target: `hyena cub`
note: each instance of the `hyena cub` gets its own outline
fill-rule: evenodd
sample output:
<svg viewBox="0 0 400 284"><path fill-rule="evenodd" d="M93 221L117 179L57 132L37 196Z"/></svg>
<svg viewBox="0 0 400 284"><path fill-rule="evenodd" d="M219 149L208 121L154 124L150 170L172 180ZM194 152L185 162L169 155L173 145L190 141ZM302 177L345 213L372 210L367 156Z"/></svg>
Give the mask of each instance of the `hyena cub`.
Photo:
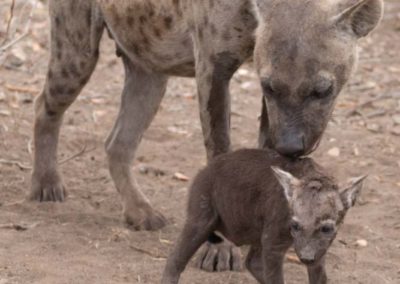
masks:
<svg viewBox="0 0 400 284"><path fill-rule="evenodd" d="M346 189L339 191L337 184L322 168L309 158L289 160L267 150L247 149L219 156L197 175L190 190L187 221L175 249L170 256L162 280L162 284L178 283L180 275L191 257L213 231L218 231L237 245L251 245L246 261L246 266L250 272L260 283L283 284L284 280L282 267L285 253L292 244L300 260L307 266L309 283L320 284L327 282L324 260L327 250L334 239L348 209L353 206L362 186L363 177L357 179Z"/></svg>

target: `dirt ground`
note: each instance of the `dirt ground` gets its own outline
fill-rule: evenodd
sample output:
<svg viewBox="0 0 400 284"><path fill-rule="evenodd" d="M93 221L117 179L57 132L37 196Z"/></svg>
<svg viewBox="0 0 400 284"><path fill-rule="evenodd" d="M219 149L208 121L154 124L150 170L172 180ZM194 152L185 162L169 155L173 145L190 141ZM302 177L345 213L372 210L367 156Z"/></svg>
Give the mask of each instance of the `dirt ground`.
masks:
<svg viewBox="0 0 400 284"><path fill-rule="evenodd" d="M33 111L32 102L43 84L47 61L48 35L47 7L39 4L34 11L30 34L8 50L0 70L0 284L17 283L158 283L165 263L165 259L183 224L185 203L189 182L175 179L174 174L179 172L191 178L205 163L205 154L197 110L194 81L189 79L172 78L166 96L155 120L144 136L133 169L141 186L154 205L167 216L171 224L158 232L136 232L126 229L121 221L121 207L119 197L108 174L103 144L116 116L124 77L121 62L116 58L114 44L105 36L102 45L101 59L91 80L75 103L67 112L61 134L59 156L63 162L61 170L70 195L65 203L31 203L24 200L29 189ZM319 148L313 155L319 162L333 171L341 182L345 183L349 177L369 174L360 202L350 212L326 259L330 283L394 284L400 282L400 29L400 1L387 1L385 18L378 30L368 39L363 41L358 71L339 98L335 112ZM252 65L246 65L235 75L232 85L232 138L234 148L256 146L261 95ZM185 272L181 283L255 283L248 272L234 273L207 273L199 271L191 265ZM286 283L306 283L305 267L287 261L285 268ZM11 1L1 1L0 10L0 30L4 36L6 8Z"/></svg>

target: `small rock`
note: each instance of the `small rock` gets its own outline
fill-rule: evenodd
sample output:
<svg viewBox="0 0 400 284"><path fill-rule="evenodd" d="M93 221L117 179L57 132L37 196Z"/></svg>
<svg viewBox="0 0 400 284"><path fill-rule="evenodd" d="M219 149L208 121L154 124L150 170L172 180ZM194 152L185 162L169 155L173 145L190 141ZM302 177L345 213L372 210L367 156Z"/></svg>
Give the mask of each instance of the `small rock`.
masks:
<svg viewBox="0 0 400 284"><path fill-rule="evenodd" d="M395 124L400 125L400 116L398 113L397 115L393 115L392 117L392 121L393 120Z"/></svg>
<svg viewBox="0 0 400 284"><path fill-rule="evenodd" d="M6 94L5 96L4 92L0 92L0 102L4 102L6 99Z"/></svg>
<svg viewBox="0 0 400 284"><path fill-rule="evenodd" d="M368 245L368 244L367 240L363 239L358 239L360 240L357 240L355 244L359 247L367 247Z"/></svg>
<svg viewBox="0 0 400 284"><path fill-rule="evenodd" d="M11 114L12 113L8 110L0 110L0 116L10 116Z"/></svg>
<svg viewBox="0 0 400 284"><path fill-rule="evenodd" d="M246 69L241 68L241 69L238 70L238 75L242 76L246 76L249 75L249 71Z"/></svg>
<svg viewBox="0 0 400 284"><path fill-rule="evenodd" d="M182 135L188 135L189 133L189 132L185 130L174 126L170 126L169 128L168 126L168 131L170 131L170 132Z"/></svg>
<svg viewBox="0 0 400 284"><path fill-rule="evenodd" d="M334 157L339 157L340 155L340 149L338 147L334 147L330 149L327 153L329 156Z"/></svg>
<svg viewBox="0 0 400 284"><path fill-rule="evenodd" d="M391 132L390 130L391 134L398 136L400 136L400 126L397 126L392 129L391 128Z"/></svg>
<svg viewBox="0 0 400 284"><path fill-rule="evenodd" d="M253 83L249 81L247 82L245 82L240 85L241 88L245 90L252 89L253 87Z"/></svg>
<svg viewBox="0 0 400 284"><path fill-rule="evenodd" d="M381 128L381 126L380 125L375 123L370 123L372 124L367 124L367 129L372 132L376 133L380 132Z"/></svg>

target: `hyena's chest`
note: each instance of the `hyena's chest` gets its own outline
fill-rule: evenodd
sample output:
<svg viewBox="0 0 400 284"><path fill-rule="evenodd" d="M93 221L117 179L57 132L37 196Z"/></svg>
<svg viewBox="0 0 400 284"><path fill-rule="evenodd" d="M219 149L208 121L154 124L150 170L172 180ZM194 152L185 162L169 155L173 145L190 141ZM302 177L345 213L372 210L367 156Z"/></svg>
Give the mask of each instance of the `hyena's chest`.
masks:
<svg viewBox="0 0 400 284"><path fill-rule="evenodd" d="M177 1L169 0L126 0L122 1L110 0L98 0L104 16L108 29L120 50L135 63L146 69L171 75L186 76L194 76L194 60L193 43L187 19L187 15L182 11L182 7L177 7L172 4Z"/></svg>

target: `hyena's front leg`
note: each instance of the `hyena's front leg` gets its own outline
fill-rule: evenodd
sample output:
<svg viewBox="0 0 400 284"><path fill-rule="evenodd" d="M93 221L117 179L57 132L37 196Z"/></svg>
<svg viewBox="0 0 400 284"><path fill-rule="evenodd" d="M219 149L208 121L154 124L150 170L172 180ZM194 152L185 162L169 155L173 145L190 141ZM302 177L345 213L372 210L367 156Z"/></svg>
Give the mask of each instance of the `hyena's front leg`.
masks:
<svg viewBox="0 0 400 284"><path fill-rule="evenodd" d="M242 62L239 58L232 53L228 52L223 52L215 54L209 54L204 50L200 50L197 63L196 72L200 109L200 116L208 160L212 160L215 156L228 152L230 148L230 104L229 83L232 76ZM205 244L200 253L198 260L198 266L202 269L209 271L241 270L241 259L239 249L233 246L229 241L220 239L213 234L209 238L209 243Z"/></svg>
<svg viewBox="0 0 400 284"><path fill-rule="evenodd" d="M149 73L131 63L128 59L124 58L124 62L126 77L119 114L112 131L109 136L106 142L106 149L108 157L110 172L116 187L121 195L123 206L123 212L126 223L137 230L155 230L161 228L166 224L166 220L160 213L153 209L148 200L140 190L131 172L131 165L137 148L144 132L148 127L153 119L157 111L166 89L167 80L166 76L154 73Z"/></svg>
<svg viewBox="0 0 400 284"><path fill-rule="evenodd" d="M194 26L193 36L195 45L196 65L196 76L200 107L200 115L207 155L209 161L218 155L230 151L230 104L229 83L232 76L243 62L251 55L254 42L253 33L257 23L251 11L251 4L240 0L232 0L228 8L225 1L215 2L204 1L204 6L198 5L193 16ZM212 234L209 238L209 242L203 246L199 254L197 265L202 269L209 271L241 270L242 266L240 250L231 243ZM221 14L225 15L222 19Z"/></svg>

